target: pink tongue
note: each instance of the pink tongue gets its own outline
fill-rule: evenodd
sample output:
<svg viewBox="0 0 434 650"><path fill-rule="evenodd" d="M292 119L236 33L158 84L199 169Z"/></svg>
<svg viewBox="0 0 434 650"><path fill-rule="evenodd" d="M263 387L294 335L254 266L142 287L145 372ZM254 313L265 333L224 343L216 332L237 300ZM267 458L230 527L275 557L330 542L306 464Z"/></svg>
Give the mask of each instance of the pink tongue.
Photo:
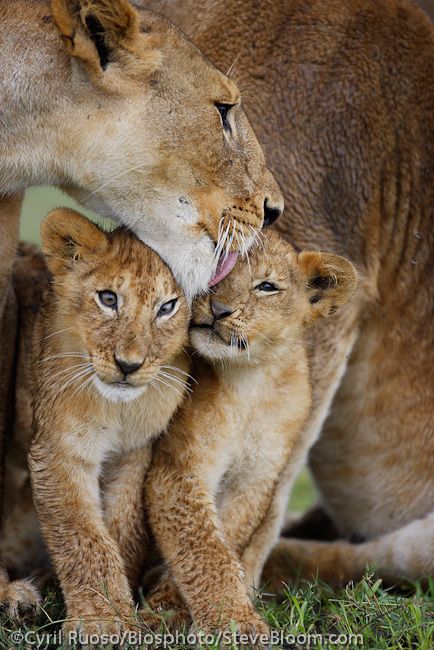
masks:
<svg viewBox="0 0 434 650"><path fill-rule="evenodd" d="M238 252L230 252L226 258L223 254L219 259L216 270L213 277L211 279L208 284L209 287L212 287L218 283L222 280L231 272L234 267L238 257Z"/></svg>

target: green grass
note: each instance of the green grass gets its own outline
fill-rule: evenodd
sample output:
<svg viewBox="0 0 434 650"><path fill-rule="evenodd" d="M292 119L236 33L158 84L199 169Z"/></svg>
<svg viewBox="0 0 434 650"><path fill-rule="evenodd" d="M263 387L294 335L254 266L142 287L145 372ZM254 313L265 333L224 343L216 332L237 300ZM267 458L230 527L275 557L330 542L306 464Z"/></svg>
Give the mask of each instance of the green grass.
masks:
<svg viewBox="0 0 434 650"><path fill-rule="evenodd" d="M339 591L334 591L326 585L315 582L305 582L289 587L283 602L270 601L265 593L258 600L258 608L273 629L281 631L286 635L302 635L296 640L289 636L286 647L313 648L369 648L375 650L391 649L395 650L434 650L434 583L432 578L425 589L417 583L412 593L385 590L380 582L367 577L358 583ZM24 642L13 644L12 632L36 632L47 634L59 629L64 613L62 601L58 593L52 592L46 597L43 608L36 620L31 623L16 625L4 615L0 619L0 648L16 648L22 650L29 646ZM39 222L50 209L64 205L79 208L72 200L53 188L33 188L27 192L21 222L21 237L28 241L39 242ZM303 472L295 486L289 506L291 510L302 511L311 505L315 497L315 492L307 472ZM329 635L361 634L362 642L333 643ZM184 648L188 646L170 644L165 647ZM321 643L314 635L324 635ZM55 641L50 647L61 647ZM41 648L49 647L48 643L42 643ZM217 644L205 647L217 648ZM306 635L311 635L309 644Z"/></svg>
<svg viewBox="0 0 434 650"><path fill-rule="evenodd" d="M295 585L289 585L282 602L272 599L265 590L257 597L257 608L277 635L283 635L286 644L282 647L327 649L338 648L368 648L374 650L434 650L434 580L430 579L427 585L415 584L412 591L385 590L380 580L376 580L369 574L359 582L337 591L317 581L302 581ZM37 633L46 638L39 648L64 647L51 637L51 645L47 640L47 636L59 632L65 613L60 593L52 590L46 597L41 611L34 621L16 625L4 615L0 617L0 649L28 650L25 641L13 644L13 633L32 634L31 641ZM304 510L312 504L315 494L309 475L305 470L296 483L289 506L291 510ZM190 646L186 643L172 643L169 636L165 647L184 650ZM218 650L221 646L217 642L205 644L205 648ZM136 630L146 636L149 632L139 625ZM144 643L140 647L146 648L148 644ZM281 647L279 642L275 647Z"/></svg>
<svg viewBox="0 0 434 650"><path fill-rule="evenodd" d="M316 582L305 582L288 588L283 602L266 602L266 593L258 601L258 609L274 631L274 635L282 635L286 642L285 647L310 648L367 648L375 650L432 650L434 646L434 583L431 579L425 591L419 584L415 585L414 593L410 596L386 590L382 586L380 581L373 581L372 577L367 576L358 583L339 591L334 591L327 586ZM60 597L54 592L46 597L43 610L32 624L15 625L6 618L0 619L0 648L25 650L26 644L13 635L31 633L33 640L36 634L45 635L45 641L39 647L48 649L47 636L58 632L64 613ZM168 647L183 649L188 647L186 642L171 643L167 636ZM204 647L218 649L218 643L208 643ZM149 632L138 625L137 631L145 635ZM51 647L65 647L56 642L51 642Z"/></svg>

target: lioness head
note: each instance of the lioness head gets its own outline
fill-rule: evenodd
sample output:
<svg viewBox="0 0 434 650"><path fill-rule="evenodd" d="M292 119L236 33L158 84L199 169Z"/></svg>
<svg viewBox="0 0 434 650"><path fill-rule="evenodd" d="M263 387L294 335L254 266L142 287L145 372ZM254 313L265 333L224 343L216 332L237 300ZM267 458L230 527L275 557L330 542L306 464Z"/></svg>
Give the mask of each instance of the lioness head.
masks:
<svg viewBox="0 0 434 650"><path fill-rule="evenodd" d="M194 301L190 338L193 347L208 359L231 359L237 362L258 362L268 358L275 344L285 342L290 344L298 341L305 325L314 321L319 317L329 317L350 298L356 288L357 276L353 265L346 259L330 253L305 251L298 253L274 231L268 231L259 246L252 250L249 260L238 260L233 273L214 288L212 294Z"/></svg>
<svg viewBox="0 0 434 650"><path fill-rule="evenodd" d="M57 353L63 365L68 361L70 370L60 372L59 379L69 383L75 378L94 385L101 395L113 401L128 401L140 395L148 384L158 387L158 383L176 385L181 383L179 374L170 371L172 363L186 343L190 311L187 301L169 269L159 256L123 228L107 233L73 210L55 210L46 218L41 227L42 245L48 267L52 274L56 304L53 326L55 331L64 332L63 336L53 335Z"/></svg>
<svg viewBox="0 0 434 650"><path fill-rule="evenodd" d="M63 154L70 157L68 172L73 178L65 181L65 188L85 204L128 225L167 262L186 292L191 296L229 273L235 261L236 255L221 256L222 252L244 250L251 244L255 231L275 220L282 210L281 193L267 166L261 149L242 108L240 92L234 82L214 67L180 31L158 14L133 8L127 0L52 0L53 17L71 58L65 64L69 91L63 103L63 122L61 131Z"/></svg>

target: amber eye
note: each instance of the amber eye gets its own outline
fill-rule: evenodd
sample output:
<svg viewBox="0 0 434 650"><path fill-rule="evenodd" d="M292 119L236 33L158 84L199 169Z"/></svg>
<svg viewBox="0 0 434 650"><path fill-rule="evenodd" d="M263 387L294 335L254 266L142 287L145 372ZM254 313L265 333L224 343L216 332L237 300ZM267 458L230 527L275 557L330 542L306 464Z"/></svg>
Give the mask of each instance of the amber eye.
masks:
<svg viewBox="0 0 434 650"><path fill-rule="evenodd" d="M108 290L98 291L98 298L101 304L105 307L110 308L114 310L117 309L118 303L118 298L116 293L112 291Z"/></svg>
<svg viewBox="0 0 434 650"><path fill-rule="evenodd" d="M159 309L157 315L157 317L168 316L172 314L177 304L179 298L175 298L167 302L163 303Z"/></svg>
<svg viewBox="0 0 434 650"><path fill-rule="evenodd" d="M216 103L215 105L220 114L222 122L223 127L226 131L231 132L231 127L228 120L229 112L233 105L221 103Z"/></svg>
<svg viewBox="0 0 434 650"><path fill-rule="evenodd" d="M275 285L269 282L262 282L255 287L255 290L265 292L274 292L279 291L279 288Z"/></svg>

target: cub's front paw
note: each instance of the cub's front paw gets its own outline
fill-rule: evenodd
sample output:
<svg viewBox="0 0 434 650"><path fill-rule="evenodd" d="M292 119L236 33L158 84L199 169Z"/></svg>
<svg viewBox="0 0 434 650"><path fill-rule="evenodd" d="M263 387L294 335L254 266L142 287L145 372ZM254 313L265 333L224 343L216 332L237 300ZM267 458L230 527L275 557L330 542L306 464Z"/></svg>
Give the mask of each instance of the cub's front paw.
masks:
<svg viewBox="0 0 434 650"><path fill-rule="evenodd" d="M78 647L94 647L100 644L109 645L119 645L123 635L131 629L127 619L113 617L113 612L99 612L92 615L83 616L75 615L71 612L62 627L62 631L64 642L67 647L75 648Z"/></svg>
<svg viewBox="0 0 434 650"><path fill-rule="evenodd" d="M157 588L147 597L146 601L147 607L140 610L140 616L145 626L154 631L165 629L171 632L181 631L189 625L191 621L191 617L185 604L175 585L170 578L165 577Z"/></svg>
<svg viewBox="0 0 434 650"><path fill-rule="evenodd" d="M242 646L256 648L269 647L270 630L267 624L259 615L252 605L241 608L237 608L230 612L226 612L224 616L217 621L202 619L198 619L196 623L192 626L192 632L197 633L200 631L207 633L223 633L237 645Z"/></svg>
<svg viewBox="0 0 434 650"><path fill-rule="evenodd" d="M17 580L11 582L5 581L0 583L0 609L6 613L11 619L17 619L33 615L38 607L41 603L41 598L39 592L30 580Z"/></svg>
<svg viewBox="0 0 434 650"><path fill-rule="evenodd" d="M183 608L181 609L157 610L143 609L139 611L139 616L141 621L145 628L153 632L164 631L168 631L173 632L186 630L191 621L191 618L187 609Z"/></svg>

